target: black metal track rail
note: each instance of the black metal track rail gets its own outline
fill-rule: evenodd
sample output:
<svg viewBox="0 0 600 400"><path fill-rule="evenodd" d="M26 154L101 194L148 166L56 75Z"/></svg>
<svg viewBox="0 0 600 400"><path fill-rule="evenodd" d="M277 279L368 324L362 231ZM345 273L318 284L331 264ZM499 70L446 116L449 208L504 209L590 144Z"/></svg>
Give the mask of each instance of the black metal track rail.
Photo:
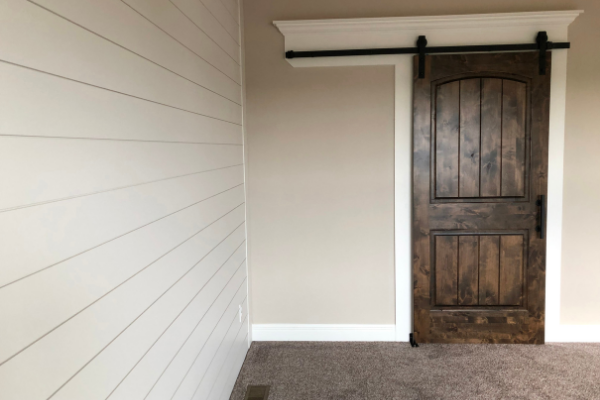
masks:
<svg viewBox="0 0 600 400"><path fill-rule="evenodd" d="M420 58L419 67L419 78L424 77L424 55L429 54L452 53L487 52L499 52L540 51L540 74L545 75L546 58L545 55L546 51L556 49L570 49L570 42L560 42L556 43L548 41L548 37L546 32L538 32L536 43L514 44L480 45L448 46L439 46L427 47L427 41L425 36L419 36L416 47L392 48L353 49L341 50L296 51L290 50L285 53L286 59L303 58L328 57L359 56L378 55L413 54L419 54Z"/></svg>

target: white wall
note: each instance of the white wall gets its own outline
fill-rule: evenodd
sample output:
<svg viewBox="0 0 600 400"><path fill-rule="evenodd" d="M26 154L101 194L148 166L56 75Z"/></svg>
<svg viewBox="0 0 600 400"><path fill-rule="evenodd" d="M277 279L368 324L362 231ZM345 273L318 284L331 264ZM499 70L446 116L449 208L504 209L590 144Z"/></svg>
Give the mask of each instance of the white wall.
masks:
<svg viewBox="0 0 600 400"><path fill-rule="evenodd" d="M0 0L0 244L0 399L60 399L227 399L247 351L247 301L242 119L242 99L239 12L237 0Z"/></svg>

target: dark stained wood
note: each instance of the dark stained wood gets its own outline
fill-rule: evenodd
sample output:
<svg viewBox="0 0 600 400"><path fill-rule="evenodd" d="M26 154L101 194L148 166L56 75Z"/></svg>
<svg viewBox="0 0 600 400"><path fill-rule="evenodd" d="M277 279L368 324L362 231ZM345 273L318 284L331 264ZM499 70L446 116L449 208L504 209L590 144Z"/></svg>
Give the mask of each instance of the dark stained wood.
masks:
<svg viewBox="0 0 600 400"><path fill-rule="evenodd" d="M526 88L525 83L505 79L503 81L502 108L502 165L501 196L524 196L525 192L525 148L526 144L525 137Z"/></svg>
<svg viewBox="0 0 600 400"><path fill-rule="evenodd" d="M459 256L458 267L458 305L477 305L479 302L478 283L479 277L479 236L459 236L459 248L458 252Z"/></svg>
<svg viewBox="0 0 600 400"><path fill-rule="evenodd" d="M500 196L500 189L501 179L500 172L501 166L502 102L502 80L493 78L482 78L481 103L481 178L480 196L484 197L493 197Z"/></svg>
<svg viewBox="0 0 600 400"><path fill-rule="evenodd" d="M417 77L419 58L415 57L413 120L413 196L412 247L414 332L417 342L470 343L544 343L545 271L545 241L536 235L537 213L535 201L540 194L547 194L548 134L551 58L549 53L547 75L538 75L538 55L534 52L426 56L424 80ZM466 161L460 127L454 126L473 122L462 108L474 106L453 94L467 81L480 81L481 160L479 170L479 196L463 197L463 187L458 178L468 171L459 171ZM440 254L453 246L456 240L457 270L453 277L451 263L445 265L446 278L437 273ZM476 238L479 242L477 302L468 296L469 287L473 288L474 277L470 271L475 264L468 250ZM440 128L457 142L455 149L447 139L439 147ZM445 295L440 303L437 288ZM451 166L440 173L439 165ZM455 117L445 112L453 108ZM457 292L454 298L450 293L454 288Z"/></svg>
<svg viewBox="0 0 600 400"><path fill-rule="evenodd" d="M527 109L527 83L508 77L498 78L464 78L442 82L435 86L436 100L434 104L435 134L435 152L434 157L435 173L432 180L432 185L435 189L434 200L447 202L457 198L473 201L485 202L487 198L506 198L523 197L527 195L526 175L527 153L526 113Z"/></svg>
<svg viewBox="0 0 600 400"><path fill-rule="evenodd" d="M480 91L481 78L476 78L472 79L465 79L460 81L460 122L459 133L460 137L459 146L459 197L479 197L480 171Z"/></svg>
<svg viewBox="0 0 600 400"><path fill-rule="evenodd" d="M430 246L429 211L428 207L430 192L431 155L432 136L431 131L431 86L427 84L417 84L412 87L414 91L413 112L413 194L412 233L413 309L414 340L427 343L430 330L430 310L432 306L431 287L431 263ZM430 79L418 79L418 57L414 57L414 81L424 82ZM425 65L425 78L430 76L431 65L429 61Z"/></svg>
<svg viewBox="0 0 600 400"><path fill-rule="evenodd" d="M459 193L458 186L459 160L459 101L460 85L458 81L440 85L437 89L436 102L437 106L436 123L436 135L435 139L436 149L436 193L437 197L458 197Z"/></svg>
<svg viewBox="0 0 600 400"><path fill-rule="evenodd" d="M495 305L499 304L498 290L499 288L499 260L500 240L500 236L482 236L480 239L480 250L479 263L480 267L479 274L479 305Z"/></svg>
<svg viewBox="0 0 600 400"><path fill-rule="evenodd" d="M517 235L507 235L501 236L500 251L500 277L499 304L504 305L520 305L522 301L522 283L523 255L524 245L523 236Z"/></svg>
<svg viewBox="0 0 600 400"><path fill-rule="evenodd" d="M457 305L458 257L458 236L437 236L435 239L435 261L436 293L435 297L437 305Z"/></svg>

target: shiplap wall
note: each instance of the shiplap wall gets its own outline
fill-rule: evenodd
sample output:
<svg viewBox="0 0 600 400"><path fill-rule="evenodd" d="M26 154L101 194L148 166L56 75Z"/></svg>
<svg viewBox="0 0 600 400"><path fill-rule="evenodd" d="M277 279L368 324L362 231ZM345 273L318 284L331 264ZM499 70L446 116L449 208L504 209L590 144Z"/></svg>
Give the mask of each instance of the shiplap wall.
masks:
<svg viewBox="0 0 600 400"><path fill-rule="evenodd" d="M0 289L0 399L7 400L69 399L73 400L228 399L248 347L245 222L242 128L242 101L239 11L237 0L0 0Z"/></svg>

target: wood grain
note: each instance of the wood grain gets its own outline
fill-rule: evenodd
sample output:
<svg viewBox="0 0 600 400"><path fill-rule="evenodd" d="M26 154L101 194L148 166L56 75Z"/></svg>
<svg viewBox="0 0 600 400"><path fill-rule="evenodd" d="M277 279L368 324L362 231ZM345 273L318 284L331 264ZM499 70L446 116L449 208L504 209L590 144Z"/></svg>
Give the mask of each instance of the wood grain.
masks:
<svg viewBox="0 0 600 400"><path fill-rule="evenodd" d="M465 79L460 81L460 141L459 145L460 149L459 154L459 197L479 197L480 193L480 94L481 78L474 79Z"/></svg>
<svg viewBox="0 0 600 400"><path fill-rule="evenodd" d="M416 73L418 64L415 56L413 135L413 301L415 338L420 342L466 343L544 343L545 241L534 235L537 218L536 197L547 192L548 133L550 74L541 76L538 72L538 58L535 52L426 56L425 79L419 79ZM453 183L451 168L444 170L440 181L439 167L442 147L447 147L451 156L447 163L452 168L452 159L459 160L459 153L451 145L437 146L438 127L450 133L454 122L439 106L451 109L455 82L481 78L481 198L461 198L445 188L455 187L441 185L442 181ZM452 237L458 238L457 304L442 305L433 297L439 287L441 293L448 293L446 303L453 301L448 289L453 287L453 282L442 282L441 275L436 274L438 253L452 254ZM463 278L474 261L466 260L469 237L479 237L479 275L477 304L461 304L468 296L461 295L461 289L470 280ZM517 266L520 262L522 274L520 301L516 293L506 289L517 287ZM508 142L503 146L502 126L508 126ZM502 81L510 82L507 94L502 97ZM502 172L504 160L516 168ZM515 254L517 247L522 250L522 260ZM446 246L437 247L443 235ZM446 189L445 197L440 196L440 188ZM447 280L455 279L452 273L447 273ZM466 107L465 103L458 100L460 107ZM501 240L503 266L501 271ZM529 139L532 144L531 148L526 147Z"/></svg>
<svg viewBox="0 0 600 400"><path fill-rule="evenodd" d="M482 78L481 91L481 189L480 195L484 197L491 197L500 196L501 174L500 176L501 164L502 106L502 80L493 78Z"/></svg>
<svg viewBox="0 0 600 400"><path fill-rule="evenodd" d="M477 305L479 301L478 285L479 285L479 236L458 236L459 240L458 281L458 305Z"/></svg>
<svg viewBox="0 0 600 400"><path fill-rule="evenodd" d="M500 240L499 236L482 236L480 239L480 257L479 261L480 265L479 277L480 281L479 286L479 293L480 305L498 305L499 273L499 250Z"/></svg>
<svg viewBox="0 0 600 400"><path fill-rule="evenodd" d="M429 217L430 176L431 162L431 144L432 138L431 125L431 87L430 83L431 57L426 55L425 72L426 79L418 79L419 62L418 57L413 57L413 86L414 92L413 115L413 182L412 189L413 193L412 210L412 261L413 291L414 295L413 302L414 337L419 342L429 341L430 321L429 315L432 304L431 278L432 274L431 265Z"/></svg>
<svg viewBox="0 0 600 400"><path fill-rule="evenodd" d="M455 81L439 86L437 90L436 106L436 197L458 197L459 193L458 181L459 177L459 101L460 85L459 81Z"/></svg>
<svg viewBox="0 0 600 400"><path fill-rule="evenodd" d="M525 136L526 89L525 83L504 79L503 83L502 106L502 167L501 196L524 196L525 192L525 149L526 145Z"/></svg>
<svg viewBox="0 0 600 400"><path fill-rule="evenodd" d="M506 305L517 305L521 304L522 298L522 279L524 244L523 236L517 235L507 235L501 237L500 252L500 277L499 304Z"/></svg>
<svg viewBox="0 0 600 400"><path fill-rule="evenodd" d="M435 252L436 256L435 260L436 292L436 304L441 305L453 305L457 304L457 289L458 267L458 236L437 236L435 240Z"/></svg>

